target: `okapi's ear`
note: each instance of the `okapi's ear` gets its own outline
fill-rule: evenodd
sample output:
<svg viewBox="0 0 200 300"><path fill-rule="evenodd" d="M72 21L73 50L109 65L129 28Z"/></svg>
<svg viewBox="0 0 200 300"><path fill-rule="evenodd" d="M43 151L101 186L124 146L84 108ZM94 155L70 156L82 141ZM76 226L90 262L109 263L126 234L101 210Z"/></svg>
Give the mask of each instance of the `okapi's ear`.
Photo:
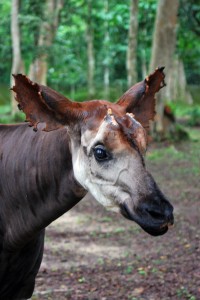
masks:
<svg viewBox="0 0 200 300"><path fill-rule="evenodd" d="M138 83L133 86L124 94L122 96L117 102L118 105L124 106L127 113L132 113L137 121L139 121L144 128L148 131L149 127L149 121L154 119L155 113L155 93L159 91L165 84L164 80L165 76L163 72L164 68L165 67L161 67L156 69L154 73L148 76L142 81Z"/></svg>
<svg viewBox="0 0 200 300"><path fill-rule="evenodd" d="M73 121L80 116L81 112L81 104L71 101L50 88L34 83L24 75L19 74L17 75L13 75L15 80L15 85L12 89L16 94L16 99L19 104L18 105L19 109L23 111L26 115L26 119L34 129L36 132L38 123L46 123L46 127L42 130L47 131L51 131L57 129L66 125Z"/></svg>

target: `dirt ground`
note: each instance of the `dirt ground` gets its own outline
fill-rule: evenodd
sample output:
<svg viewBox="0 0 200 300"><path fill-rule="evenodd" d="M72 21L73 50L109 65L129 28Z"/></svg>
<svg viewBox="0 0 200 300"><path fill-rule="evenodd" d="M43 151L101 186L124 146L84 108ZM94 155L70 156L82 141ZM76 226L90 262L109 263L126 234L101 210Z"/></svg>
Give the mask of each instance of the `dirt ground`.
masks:
<svg viewBox="0 0 200 300"><path fill-rule="evenodd" d="M95 201L89 197L83 200L75 207L48 227L46 233L46 239L44 256L40 271L37 278L35 292L32 299L37 300L49 299L56 300L70 299L75 300L124 300L128 299L135 300L164 300L185 299L196 300L200 299L200 207L199 203L200 197L200 139L199 128L194 133L196 137L190 142L186 142L173 145L168 144L152 145L147 155L147 166L162 189L174 205L175 213L175 226L162 237L151 237L135 224L114 213L108 212Z"/></svg>

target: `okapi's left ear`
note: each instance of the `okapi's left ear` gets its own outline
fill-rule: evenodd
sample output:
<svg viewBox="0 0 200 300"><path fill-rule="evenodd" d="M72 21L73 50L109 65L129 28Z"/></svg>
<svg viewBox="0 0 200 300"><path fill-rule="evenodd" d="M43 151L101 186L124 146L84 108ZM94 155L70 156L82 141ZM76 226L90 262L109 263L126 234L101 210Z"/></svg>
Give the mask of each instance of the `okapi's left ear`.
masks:
<svg viewBox="0 0 200 300"><path fill-rule="evenodd" d="M164 68L165 67L161 67L156 69L154 73L148 76L142 81L136 84L132 87L124 94L122 96L117 102L118 105L124 106L127 113L132 113L137 121L139 121L144 128L148 131L149 127L149 121L154 119L155 111L155 93L159 91L165 84L164 80L165 76L163 72Z"/></svg>
<svg viewBox="0 0 200 300"><path fill-rule="evenodd" d="M38 123L45 123L46 127L42 130L47 131L51 131L70 124L80 117L82 113L82 107L80 103L73 102L61 95L55 91L45 86L34 83L24 75L20 74L16 75L13 75L15 80L15 85L12 89L16 94L16 99L19 104L18 105L19 109L23 111L26 115L26 119L34 129L36 132Z"/></svg>

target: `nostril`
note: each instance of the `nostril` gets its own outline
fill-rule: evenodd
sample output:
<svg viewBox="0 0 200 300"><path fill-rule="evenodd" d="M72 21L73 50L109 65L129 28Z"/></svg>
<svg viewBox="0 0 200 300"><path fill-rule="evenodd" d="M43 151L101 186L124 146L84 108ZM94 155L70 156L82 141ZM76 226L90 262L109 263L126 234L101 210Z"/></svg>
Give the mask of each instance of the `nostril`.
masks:
<svg viewBox="0 0 200 300"><path fill-rule="evenodd" d="M148 214L153 218L158 219L162 219L162 221L165 217L165 215L164 214L160 212L155 210L147 209Z"/></svg>
<svg viewBox="0 0 200 300"><path fill-rule="evenodd" d="M171 224L172 226L174 222L173 212L173 209L168 209L163 211L153 208L155 209L150 208L146 208L146 212L153 218L159 220L165 221Z"/></svg>
<svg viewBox="0 0 200 300"><path fill-rule="evenodd" d="M173 225L174 221L173 210L173 206L172 205L168 205L168 206L165 211L165 217L167 221Z"/></svg>
<svg viewBox="0 0 200 300"><path fill-rule="evenodd" d="M174 221L173 211L173 207L169 202L168 200L162 198L154 197L152 201L152 199L147 199L151 201L147 201L147 200L141 203L139 209L141 213L145 215L145 214L149 216L149 218L152 218L152 220L166 223L173 225Z"/></svg>
<svg viewBox="0 0 200 300"><path fill-rule="evenodd" d="M173 212L169 212L171 213L167 213L166 215L166 219L172 226L174 223L174 219Z"/></svg>

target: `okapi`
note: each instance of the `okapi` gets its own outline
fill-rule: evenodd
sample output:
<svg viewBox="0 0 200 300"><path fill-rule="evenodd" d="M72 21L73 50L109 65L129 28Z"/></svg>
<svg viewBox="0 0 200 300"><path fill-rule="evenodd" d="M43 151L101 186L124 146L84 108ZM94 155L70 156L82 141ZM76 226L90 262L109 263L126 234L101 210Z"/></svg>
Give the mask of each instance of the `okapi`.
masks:
<svg viewBox="0 0 200 300"><path fill-rule="evenodd" d="M0 125L0 264L0 299L8 300L25 299L30 298L34 290L35 280L42 260L44 240L44 228L53 221L76 205L89 191L95 199L109 209L119 212L128 219L134 221L142 227L145 231L154 236L161 235L167 232L169 225L173 224L173 208L160 190L152 177L145 168L144 155L147 149L149 121L153 120L155 107L155 94L164 84L164 77L163 68L157 68L153 74L149 75L146 79L130 88L116 103L100 100L87 101L82 103L73 102L48 87L31 82L26 76L20 74L14 75L15 81L14 91L20 108L26 115L26 120L30 124Z"/></svg>

